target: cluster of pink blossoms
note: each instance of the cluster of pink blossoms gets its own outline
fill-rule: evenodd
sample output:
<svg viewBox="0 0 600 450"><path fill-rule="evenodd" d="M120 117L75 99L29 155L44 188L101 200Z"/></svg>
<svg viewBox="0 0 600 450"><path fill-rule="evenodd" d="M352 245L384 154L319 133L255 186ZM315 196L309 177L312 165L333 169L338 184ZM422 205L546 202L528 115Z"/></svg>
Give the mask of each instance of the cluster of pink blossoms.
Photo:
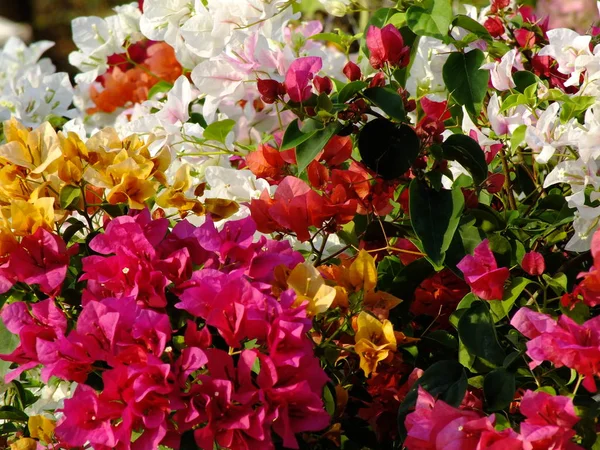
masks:
<svg viewBox="0 0 600 450"><path fill-rule="evenodd" d="M576 450L584 448L570 441L576 435L572 428L579 421L571 398L563 396L553 396L544 392L525 391L520 403L520 412L525 418L520 427L520 435L511 428L506 428L500 431L495 428L495 415L486 416L481 413L468 402L469 398L468 393L460 408L455 408L440 400L436 400L420 386L415 411L408 415L405 422L408 436L403 445L409 450L433 450L437 449L452 450L546 450L551 449Z"/></svg>
<svg viewBox="0 0 600 450"><path fill-rule="evenodd" d="M79 383L72 397L65 401L62 418L55 433L65 449L90 443L95 449L156 449L160 443L178 449L183 435L188 431L201 449L213 450L214 445L234 449L273 449L275 440L288 448L298 448L295 433L321 430L329 424L330 416L323 410L322 393L327 380L307 335L311 325L304 306L295 306L295 294L290 289L275 296L272 289L274 268L282 265L291 269L303 260L301 255L291 249L288 243L254 238L256 227L251 219L228 223L219 232L210 219L198 228L183 220L170 231L168 219L152 220L148 210L133 216L121 216L109 222L104 233L94 237L88 246L97 254L82 258L85 287L81 307L74 329L68 329L64 306L52 296L37 303L15 302L4 307L1 317L9 331L20 336L19 348L1 358L19 365L7 378L14 379L23 371L41 364L44 383L52 376ZM66 276L61 271L60 285Z"/></svg>

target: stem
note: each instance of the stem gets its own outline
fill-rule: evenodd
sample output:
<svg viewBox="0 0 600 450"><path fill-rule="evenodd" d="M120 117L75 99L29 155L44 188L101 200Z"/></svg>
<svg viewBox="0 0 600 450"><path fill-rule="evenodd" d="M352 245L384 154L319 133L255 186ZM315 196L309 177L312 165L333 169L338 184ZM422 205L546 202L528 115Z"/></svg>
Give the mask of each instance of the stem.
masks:
<svg viewBox="0 0 600 450"><path fill-rule="evenodd" d="M501 160L503 168L503 171L505 175L505 179L504 188L507 194L508 198L508 202L511 209L516 210L517 208L516 202L512 188L510 180L510 172L509 167L504 148L501 148L499 153L500 153Z"/></svg>

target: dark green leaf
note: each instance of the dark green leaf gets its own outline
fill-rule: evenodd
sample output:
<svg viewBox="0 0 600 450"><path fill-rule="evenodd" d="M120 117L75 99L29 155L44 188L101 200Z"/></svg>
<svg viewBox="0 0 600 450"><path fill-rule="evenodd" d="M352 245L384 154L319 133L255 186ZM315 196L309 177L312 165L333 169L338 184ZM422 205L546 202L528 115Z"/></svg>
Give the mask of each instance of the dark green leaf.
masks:
<svg viewBox="0 0 600 450"><path fill-rule="evenodd" d="M400 121L404 121L406 118L403 101L399 94L392 89L384 87L374 87L365 90L364 93L365 97L369 99L373 103L393 119Z"/></svg>
<svg viewBox="0 0 600 450"><path fill-rule="evenodd" d="M189 122L192 123L199 124L202 128L206 128L208 126L205 119L202 114L196 112L192 112L194 113L191 113Z"/></svg>
<svg viewBox="0 0 600 450"><path fill-rule="evenodd" d="M515 374L506 370L505 368L501 367L492 371L485 376L483 387L487 410L492 411L498 411L508 407L513 400L516 388L515 381Z"/></svg>
<svg viewBox="0 0 600 450"><path fill-rule="evenodd" d="M12 406L2 406L0 409L0 420L19 421L27 421L29 417L22 411Z"/></svg>
<svg viewBox="0 0 600 450"><path fill-rule="evenodd" d="M526 88L532 85L532 84L536 84L538 80L536 76L532 72L526 71L518 71L513 74L513 80L516 86L514 89L521 93L524 93Z"/></svg>
<svg viewBox="0 0 600 450"><path fill-rule="evenodd" d="M468 113L473 117L478 116L481 110L483 100L487 91L489 76L489 71L480 69L484 61L485 57L482 51L477 48L467 53L457 52L451 53L443 67L442 73L444 82L453 99L460 105L464 105Z"/></svg>
<svg viewBox="0 0 600 450"><path fill-rule="evenodd" d="M456 337L444 330L434 330L423 337L424 340L429 340L434 342L444 347L454 350L458 350L458 341Z"/></svg>
<svg viewBox="0 0 600 450"><path fill-rule="evenodd" d="M358 146L361 158L364 164L384 179L392 179L402 176L412 165L420 152L420 141L414 130L410 126L403 124L396 124L386 119L379 118L369 122L361 129L358 140Z"/></svg>
<svg viewBox="0 0 600 450"><path fill-rule="evenodd" d="M65 243L69 243L70 241L77 232L81 230L85 227L84 223L80 221L76 221L76 222L70 225L65 231L62 236L62 237L65 242Z"/></svg>
<svg viewBox="0 0 600 450"><path fill-rule="evenodd" d="M415 232L421 241L426 254L436 265L441 265L444 260L446 251L449 247L459 223L464 204L464 198L460 189L435 191L429 187L422 181L415 179L410 183L409 194L409 205L413 228Z"/></svg>
<svg viewBox="0 0 600 450"><path fill-rule="evenodd" d="M449 28L453 18L452 5L450 0L426 0L417 5L410 6L407 11L406 16L408 26L414 33L420 36L430 36L442 39L448 35Z"/></svg>
<svg viewBox="0 0 600 450"><path fill-rule="evenodd" d="M357 80L347 84L339 91L338 96L338 103L345 103L352 98L359 92L366 88L367 88L368 84L363 81Z"/></svg>
<svg viewBox="0 0 600 450"><path fill-rule="evenodd" d="M332 122L323 129L316 132L308 139L296 146L296 156L298 168L298 172L300 175L325 146L332 136L336 134L341 128L341 124L338 122Z"/></svg>
<svg viewBox="0 0 600 450"><path fill-rule="evenodd" d="M461 164L464 168L468 170L476 184L480 184L487 178L488 172L488 167L485 159L485 155L481 147L475 140L468 136L461 134L451 134L442 144L443 153L446 159L456 161Z"/></svg>
<svg viewBox="0 0 600 450"><path fill-rule="evenodd" d="M204 138L208 140L213 140L224 144L227 136L232 130L235 125L235 121L231 119L227 119L212 123L205 128L203 135Z"/></svg>
<svg viewBox="0 0 600 450"><path fill-rule="evenodd" d="M317 132L318 130L315 128L310 131L305 132L301 131L298 124L300 120L293 120L288 126L284 134L280 150L287 150L296 147L303 142L307 140Z"/></svg>
<svg viewBox="0 0 600 450"><path fill-rule="evenodd" d="M458 324L458 331L460 340L471 354L480 358L496 366L501 366L505 358L505 354L497 339L496 332L492 318L487 304L481 301L478 301L473 303L467 311L461 317Z"/></svg>
<svg viewBox="0 0 600 450"><path fill-rule="evenodd" d="M452 23L453 26L462 28L468 31L473 33L477 36L487 41L491 41L492 37L488 31L482 24L468 16L464 15L456 15L453 20Z"/></svg>

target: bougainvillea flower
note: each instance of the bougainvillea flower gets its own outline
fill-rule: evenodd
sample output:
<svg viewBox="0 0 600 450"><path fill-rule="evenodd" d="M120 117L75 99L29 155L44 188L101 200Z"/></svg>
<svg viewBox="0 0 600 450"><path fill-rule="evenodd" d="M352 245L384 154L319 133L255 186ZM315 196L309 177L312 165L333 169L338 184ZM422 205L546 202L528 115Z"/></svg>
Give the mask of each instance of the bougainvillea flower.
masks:
<svg viewBox="0 0 600 450"><path fill-rule="evenodd" d="M335 288L327 285L317 269L311 263L303 263L297 265L291 272L287 280L288 286L296 292L298 305L306 300L307 304L307 312L310 317L326 311L332 304L336 296L336 292Z"/></svg>
<svg viewBox="0 0 600 450"><path fill-rule="evenodd" d="M379 363L388 358L391 352L395 352L397 345L393 327L390 321L386 320L382 322L373 316L365 312L361 312L358 317L357 324L357 330L355 336L355 350L360 357L360 366L367 377L373 372L375 372Z"/></svg>
<svg viewBox="0 0 600 450"><path fill-rule="evenodd" d="M285 85L288 94L292 102L302 102L310 98L312 91L312 87L310 82L313 78L322 68L322 59L319 57L304 57L295 60L290 66L286 74Z"/></svg>
<svg viewBox="0 0 600 450"><path fill-rule="evenodd" d="M348 273L348 279L352 286L357 290L365 291L366 292L375 289L377 282L377 272L374 259L367 251L361 250L350 266Z"/></svg>
<svg viewBox="0 0 600 450"><path fill-rule="evenodd" d="M369 60L373 68L380 69L387 63L395 67L405 67L409 62L410 48L404 45L402 36L396 27L392 24L388 24L382 29L372 25L367 31L366 42L370 53Z"/></svg>
<svg viewBox="0 0 600 450"><path fill-rule="evenodd" d="M509 269L504 267L498 268L495 258L489 246L489 241L486 239L479 244L475 249L473 255L468 255L463 258L457 266L463 273L465 277L465 281L469 284L473 293L485 300L501 300L504 292L504 284L510 275Z"/></svg>
<svg viewBox="0 0 600 450"><path fill-rule="evenodd" d="M525 254L521 263L522 268L530 275L534 276L538 276L543 274L545 270L545 263L543 255L537 252L532 251Z"/></svg>
<svg viewBox="0 0 600 450"><path fill-rule="evenodd" d="M38 228L34 234L23 238L20 246L13 251L10 258L10 270L16 274L18 281L28 284L38 284L41 291L49 295L57 294L65 278L69 261L71 255L77 252L77 246L73 246L68 250L63 240L58 236L50 233L42 228Z"/></svg>
<svg viewBox="0 0 600 450"><path fill-rule="evenodd" d="M577 288L577 292L581 294L585 303L589 306L593 307L600 304L600 232L596 232L592 238L591 249L594 263L588 272L579 273L578 277L583 278Z"/></svg>
<svg viewBox="0 0 600 450"><path fill-rule="evenodd" d="M535 392L528 390L524 394L520 404L520 413L526 417L525 421L521 423L520 428L523 439L531 450L559 449L572 450L580 450L584 448L571 441L576 433L573 427L581 420L577 415L571 398L564 396L554 396L544 392Z"/></svg>
<svg viewBox="0 0 600 450"><path fill-rule="evenodd" d="M478 413L471 410L454 408L441 400L436 400L419 385L416 409L406 417L405 423L408 435L403 445L409 450L477 450L481 449L506 450L523 450L523 443L518 435L510 427L500 432L494 429L495 416L483 417Z"/></svg>
<svg viewBox="0 0 600 450"><path fill-rule="evenodd" d="M596 392L596 385L594 377L600 375L600 317L595 317L580 325L565 315L561 315L557 321L542 313L535 312L523 306L512 318L511 324L525 336L531 340L527 344L527 354L532 360L529 367L533 368L539 365L544 361L550 361L557 367L565 366L575 370L584 377L583 385L589 392Z"/></svg>

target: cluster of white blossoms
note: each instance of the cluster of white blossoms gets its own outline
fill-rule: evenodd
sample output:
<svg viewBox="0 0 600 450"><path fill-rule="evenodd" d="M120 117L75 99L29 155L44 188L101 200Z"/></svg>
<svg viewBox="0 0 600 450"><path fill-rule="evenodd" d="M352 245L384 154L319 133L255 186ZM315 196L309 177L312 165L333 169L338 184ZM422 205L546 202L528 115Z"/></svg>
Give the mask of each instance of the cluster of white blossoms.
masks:
<svg viewBox="0 0 600 450"><path fill-rule="evenodd" d="M8 120L12 115L26 125L31 126L37 125L52 115L57 116L73 117L76 112L72 107L73 95L73 89L67 73L55 73L55 67L48 58L41 58L42 54L55 44L48 41L40 41L28 46L18 38L14 37L8 40L0 52L0 117L0 121Z"/></svg>

